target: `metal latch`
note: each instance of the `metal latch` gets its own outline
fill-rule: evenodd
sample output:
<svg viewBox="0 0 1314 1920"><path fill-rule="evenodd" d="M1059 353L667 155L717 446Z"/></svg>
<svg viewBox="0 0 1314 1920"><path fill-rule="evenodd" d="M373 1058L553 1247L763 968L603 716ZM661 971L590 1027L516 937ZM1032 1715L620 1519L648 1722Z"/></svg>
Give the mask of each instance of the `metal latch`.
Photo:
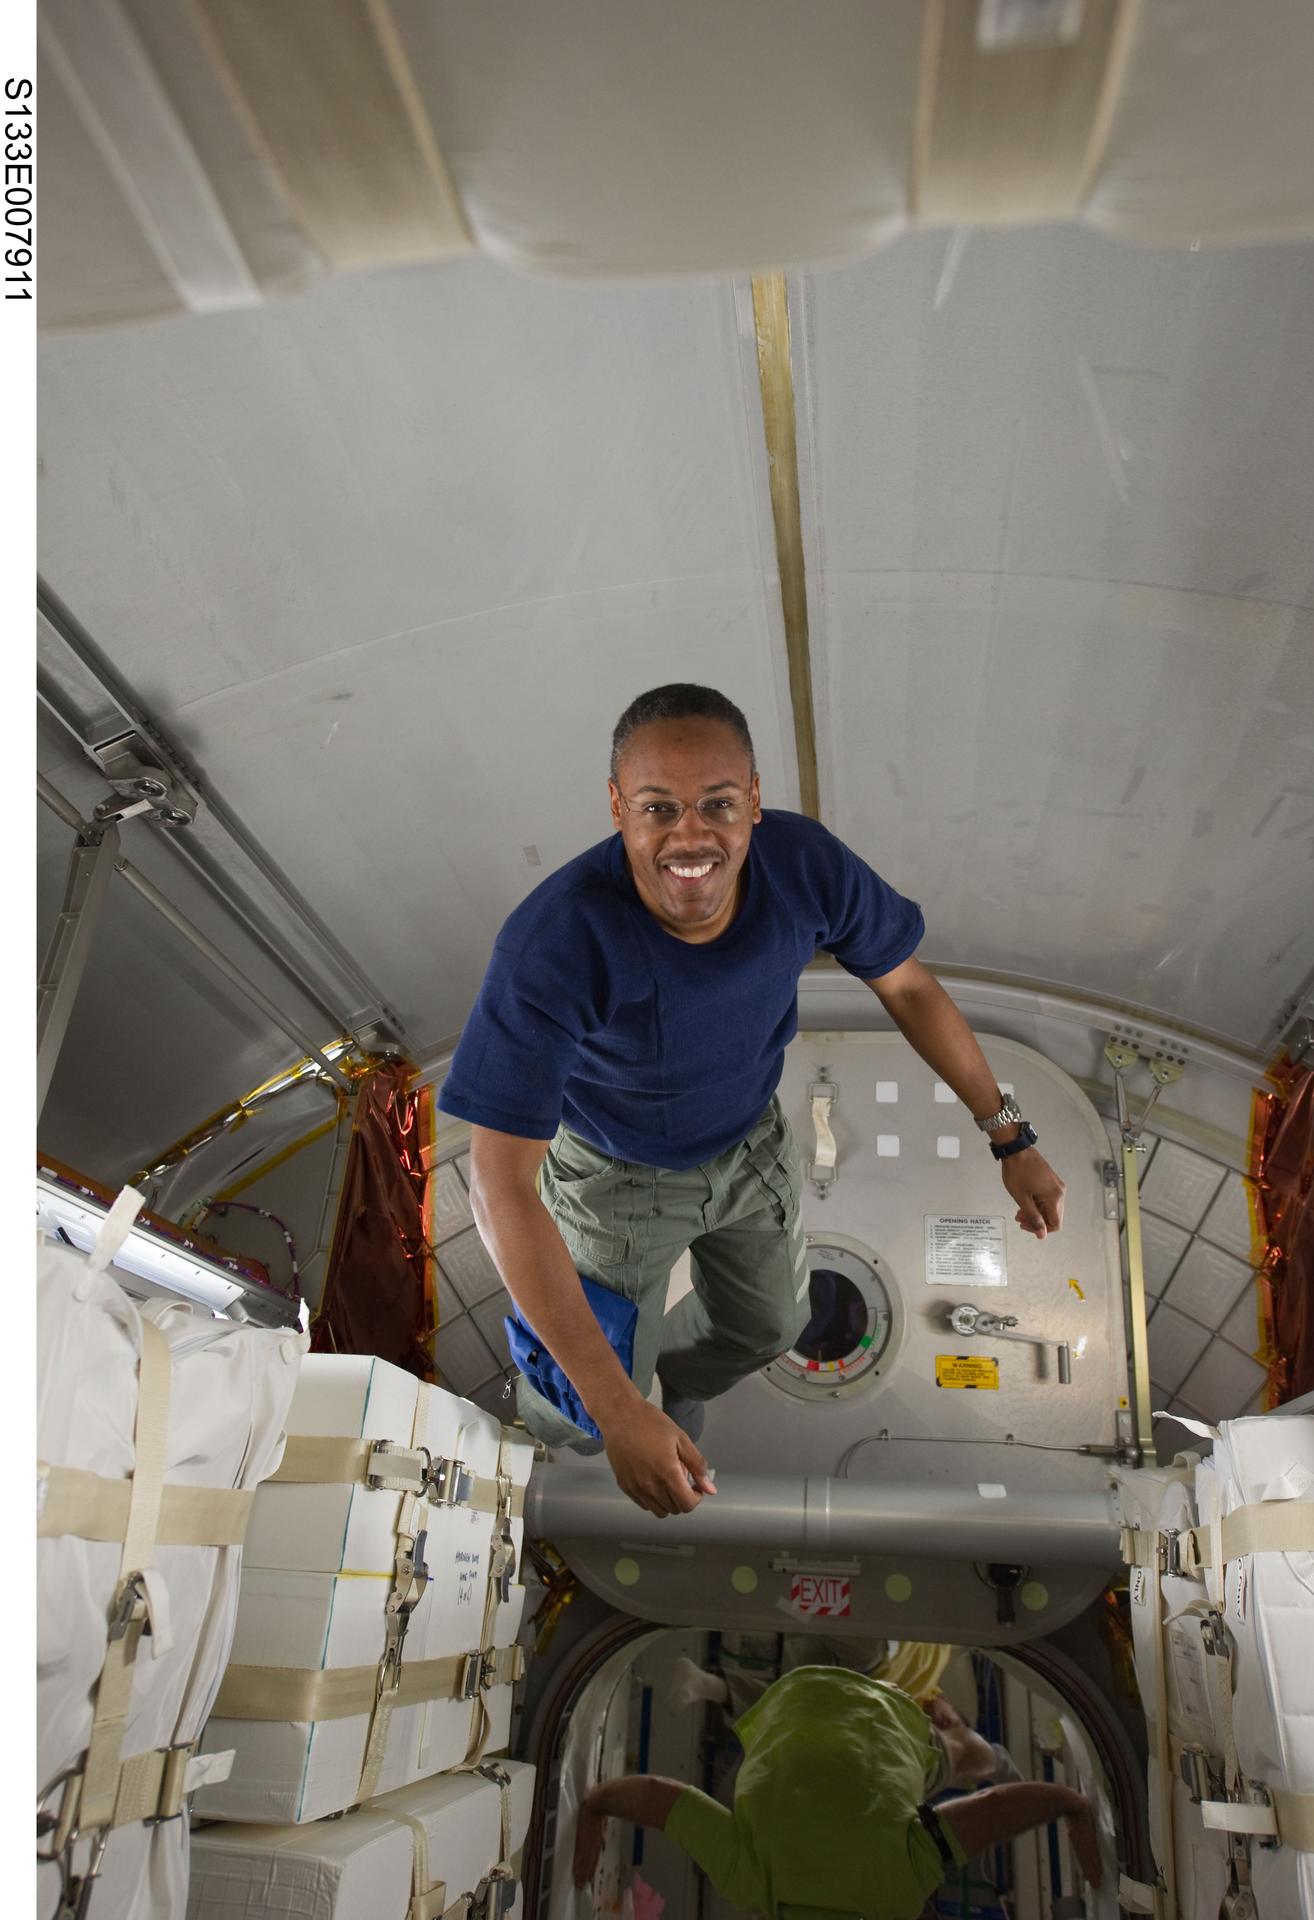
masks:
<svg viewBox="0 0 1314 1920"><path fill-rule="evenodd" d="M443 1458L433 1462L429 1470L427 1495L432 1504L449 1507L467 1504L476 1492L476 1475L462 1462L452 1458Z"/></svg>
<svg viewBox="0 0 1314 1920"><path fill-rule="evenodd" d="M513 1910L520 1885L512 1873L496 1871L480 1883L474 1893L470 1920L504 1920Z"/></svg>
<svg viewBox="0 0 1314 1920"><path fill-rule="evenodd" d="M1197 1805L1207 1799L1215 1799L1221 1796L1224 1784L1221 1764L1207 1750L1197 1747L1185 1747L1179 1753L1179 1773L1193 1803Z"/></svg>

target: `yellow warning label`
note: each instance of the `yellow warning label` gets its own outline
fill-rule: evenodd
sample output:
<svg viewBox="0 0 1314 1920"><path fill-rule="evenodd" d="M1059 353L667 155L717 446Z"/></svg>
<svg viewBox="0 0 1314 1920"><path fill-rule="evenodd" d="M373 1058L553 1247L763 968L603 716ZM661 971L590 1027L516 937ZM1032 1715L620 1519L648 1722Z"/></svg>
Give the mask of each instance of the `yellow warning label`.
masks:
<svg viewBox="0 0 1314 1920"><path fill-rule="evenodd" d="M975 1356L936 1355L935 1369L937 1385L944 1388L984 1389L997 1390L999 1385L998 1360L991 1358Z"/></svg>

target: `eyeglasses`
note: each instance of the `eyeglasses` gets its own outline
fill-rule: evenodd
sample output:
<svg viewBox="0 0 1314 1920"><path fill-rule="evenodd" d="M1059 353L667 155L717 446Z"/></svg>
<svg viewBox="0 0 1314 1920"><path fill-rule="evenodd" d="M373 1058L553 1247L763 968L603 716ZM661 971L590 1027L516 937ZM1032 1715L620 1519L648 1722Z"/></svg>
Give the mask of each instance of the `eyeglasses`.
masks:
<svg viewBox="0 0 1314 1920"><path fill-rule="evenodd" d="M701 821L710 828L731 827L741 823L751 815L751 801L739 794L715 794L705 796L693 805ZM622 803L641 828L653 830L669 830L678 824L688 809L685 804L666 800L654 800L632 804L623 794L619 794Z"/></svg>

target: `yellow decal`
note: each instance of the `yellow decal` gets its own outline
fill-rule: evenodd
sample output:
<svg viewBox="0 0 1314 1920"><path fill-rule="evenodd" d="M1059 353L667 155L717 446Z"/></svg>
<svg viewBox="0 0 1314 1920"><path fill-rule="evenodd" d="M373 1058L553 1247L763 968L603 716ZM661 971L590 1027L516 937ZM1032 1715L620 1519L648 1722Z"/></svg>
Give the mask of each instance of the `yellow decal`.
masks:
<svg viewBox="0 0 1314 1920"><path fill-rule="evenodd" d="M943 1388L960 1388L997 1390L999 1385L999 1362L993 1358L974 1356L937 1355L935 1364L936 1384Z"/></svg>
<svg viewBox="0 0 1314 1920"><path fill-rule="evenodd" d="M1084 1301L1085 1297L1084 1292L1076 1278L1069 1278L1068 1283L1069 1288L1075 1292L1080 1300Z"/></svg>

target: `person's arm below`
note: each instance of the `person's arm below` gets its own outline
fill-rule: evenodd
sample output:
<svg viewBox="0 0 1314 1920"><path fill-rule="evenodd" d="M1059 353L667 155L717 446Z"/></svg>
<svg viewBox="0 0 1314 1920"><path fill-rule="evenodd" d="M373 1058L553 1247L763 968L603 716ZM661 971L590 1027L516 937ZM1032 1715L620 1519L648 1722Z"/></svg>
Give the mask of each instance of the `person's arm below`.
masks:
<svg viewBox="0 0 1314 1920"><path fill-rule="evenodd" d="M691 1440L658 1408L644 1399L626 1373L589 1307L567 1247L535 1188L535 1177L551 1142L525 1139L476 1125L471 1128L471 1206L479 1233L517 1307L570 1379L602 1434L614 1475L623 1492L645 1510L661 1517L695 1508L704 1494L715 1492L704 1457Z"/></svg>
<svg viewBox="0 0 1314 1920"><path fill-rule="evenodd" d="M996 1080L972 1031L949 995L919 961L912 957L883 977L866 981L917 1053L957 1095L975 1118L985 1118L998 1111L1003 1101ZM1003 1184L1017 1206L1018 1226L1040 1239L1061 1227L1065 1185L1035 1147L1028 1147L999 1163ZM1017 1125L1008 1125L989 1137L1001 1146L1017 1136Z"/></svg>
<svg viewBox="0 0 1314 1920"><path fill-rule="evenodd" d="M604 1822L607 1817L619 1818L633 1825L663 1830L670 1812L684 1790L681 1783L657 1776L625 1776L592 1787L585 1796L578 1813L573 1859L574 1882L577 1887L589 1885L595 1872L604 1837Z"/></svg>
<svg viewBox="0 0 1314 1920"><path fill-rule="evenodd" d="M1021 1782L986 1789L939 1805L934 1809L941 1823L951 1831L969 1859L986 1849L1061 1818L1067 1823L1069 1838L1081 1872L1093 1888L1101 1886L1102 1870L1095 1827L1089 1800L1070 1788L1038 1782Z"/></svg>

